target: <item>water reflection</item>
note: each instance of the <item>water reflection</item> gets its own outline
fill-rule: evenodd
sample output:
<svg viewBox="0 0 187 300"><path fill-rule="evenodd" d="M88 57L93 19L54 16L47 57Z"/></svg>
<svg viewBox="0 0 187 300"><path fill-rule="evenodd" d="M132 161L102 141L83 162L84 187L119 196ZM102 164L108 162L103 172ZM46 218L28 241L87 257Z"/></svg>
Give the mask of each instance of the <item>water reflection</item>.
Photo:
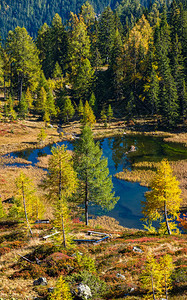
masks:
<svg viewBox="0 0 187 300"><path fill-rule="evenodd" d="M107 157L110 174L113 175L121 171L126 168L131 168L133 163L145 161L155 161L153 162L161 161L165 156L169 160L178 160L187 158L187 153L186 149L183 145L171 143L165 143L161 138L138 136L118 136L111 138L102 139L98 141L103 151L103 156ZM137 183L126 182L113 177L114 188L116 195L120 197L120 199L113 210L109 212L104 211L96 206L91 207L89 213L95 215L107 215L116 218L121 225L131 228L131 227L142 229L143 227L141 220L142 216L141 211L141 201L144 200L144 194L147 190L147 188L141 186ZM53 144L42 149L29 149L9 154L13 157L21 157L32 162L34 166L38 161L37 157L50 154ZM73 150L73 143L65 141L58 144L60 145L65 144L69 150ZM133 144L136 148L136 152L128 152Z"/></svg>

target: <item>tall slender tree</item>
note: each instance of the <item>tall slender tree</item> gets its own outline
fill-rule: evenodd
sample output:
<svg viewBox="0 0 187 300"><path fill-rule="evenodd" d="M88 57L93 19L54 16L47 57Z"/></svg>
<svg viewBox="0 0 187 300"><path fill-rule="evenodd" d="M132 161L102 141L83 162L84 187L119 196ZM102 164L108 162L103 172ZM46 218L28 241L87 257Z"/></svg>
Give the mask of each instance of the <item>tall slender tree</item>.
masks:
<svg viewBox="0 0 187 300"><path fill-rule="evenodd" d="M8 37L6 45L6 50L10 58L11 67L12 73L11 80L15 87L17 91L18 99L20 101L22 97L22 90L26 91L27 87L29 87L31 91L35 91L37 87L40 73L40 69L41 69L38 55L38 51L32 39L27 32L25 28L16 27L14 31L9 31Z"/></svg>
<svg viewBox="0 0 187 300"><path fill-rule="evenodd" d="M113 187L111 176L109 176L108 163L106 158L102 157L102 151L99 147L99 145L94 143L93 136L90 126L86 125L82 130L81 136L77 143L75 147L75 155L74 159L75 163L75 167L77 171L80 182L81 199L84 204L85 208L85 221L88 226L88 211L89 205L93 203L109 210L113 208L119 198L114 196Z"/></svg>
<svg viewBox="0 0 187 300"><path fill-rule="evenodd" d="M68 246L67 245L66 238L66 232L67 228L66 227L68 216L67 199L72 196L75 191L77 187L77 177L75 172L73 166L72 158L69 152L67 151L65 146L52 147L52 155L49 161L48 168L49 172L44 182L43 186L48 193L48 197L52 202L54 206L55 212L55 225L56 229L62 232L62 240L60 235L58 239L62 242L64 247Z"/></svg>

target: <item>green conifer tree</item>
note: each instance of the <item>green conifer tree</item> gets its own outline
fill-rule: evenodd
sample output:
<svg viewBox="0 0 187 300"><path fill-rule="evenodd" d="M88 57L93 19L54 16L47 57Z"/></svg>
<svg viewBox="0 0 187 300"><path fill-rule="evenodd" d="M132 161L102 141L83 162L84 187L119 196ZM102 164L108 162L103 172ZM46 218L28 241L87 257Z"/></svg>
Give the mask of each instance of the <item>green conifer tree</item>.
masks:
<svg viewBox="0 0 187 300"><path fill-rule="evenodd" d="M75 112L74 106L73 105L69 96L66 96L64 100L63 108L62 110L62 114L66 120L68 123L69 121L69 119L72 118Z"/></svg>
<svg viewBox="0 0 187 300"><path fill-rule="evenodd" d="M85 221L88 226L88 208L90 203L93 203L109 210L113 208L119 198L114 197L113 186L111 176L109 176L108 164L107 159L102 157L102 151L99 146L99 145L94 143L93 136L90 126L86 125L82 130L81 136L77 143L75 147L75 167L77 171L80 182L81 200L85 206Z"/></svg>

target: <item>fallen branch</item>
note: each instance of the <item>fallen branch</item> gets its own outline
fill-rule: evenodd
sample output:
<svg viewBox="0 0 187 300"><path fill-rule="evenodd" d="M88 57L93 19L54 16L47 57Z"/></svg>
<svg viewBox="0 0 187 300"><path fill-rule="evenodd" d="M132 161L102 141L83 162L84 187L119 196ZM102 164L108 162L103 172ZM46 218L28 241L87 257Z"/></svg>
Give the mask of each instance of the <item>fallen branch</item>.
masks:
<svg viewBox="0 0 187 300"><path fill-rule="evenodd" d="M97 235L106 236L109 234L98 232L92 231L88 231L88 235L95 235L93 234Z"/></svg>
<svg viewBox="0 0 187 300"><path fill-rule="evenodd" d="M60 233L61 232L55 232L55 233L48 235L44 236L43 238L44 240L50 237Z"/></svg>
<svg viewBox="0 0 187 300"><path fill-rule="evenodd" d="M19 254L18 253L19 256L30 263L36 263L31 261L30 260L23 256Z"/></svg>

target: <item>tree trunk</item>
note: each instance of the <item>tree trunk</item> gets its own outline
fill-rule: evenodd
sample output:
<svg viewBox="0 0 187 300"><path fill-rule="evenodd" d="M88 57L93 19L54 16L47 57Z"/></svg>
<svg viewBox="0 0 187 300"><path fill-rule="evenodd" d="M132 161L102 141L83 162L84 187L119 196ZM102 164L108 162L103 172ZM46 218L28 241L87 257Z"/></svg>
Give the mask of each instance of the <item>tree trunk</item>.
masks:
<svg viewBox="0 0 187 300"><path fill-rule="evenodd" d="M18 77L18 102L20 103L22 96L22 92L23 82L23 78L22 74L19 74Z"/></svg>
<svg viewBox="0 0 187 300"><path fill-rule="evenodd" d="M166 300L168 300L168 292L166 278L166 274L165 277L165 292Z"/></svg>
<svg viewBox="0 0 187 300"><path fill-rule="evenodd" d="M87 226L88 224L88 186L87 177L86 179L85 194L85 220Z"/></svg>
<svg viewBox="0 0 187 300"><path fill-rule="evenodd" d="M60 205L62 212L62 218L61 216L62 220L62 224L63 240L63 244L66 249L66 242L65 231L64 224L63 209L61 205L62 197L61 191L62 193L62 176L61 161L60 163L59 178L59 199Z"/></svg>
<svg viewBox="0 0 187 300"><path fill-rule="evenodd" d="M6 102L6 86L5 73L4 76L4 99Z"/></svg>
<svg viewBox="0 0 187 300"><path fill-rule="evenodd" d="M153 295L153 299L156 300L155 295L154 287L153 282L153 277L151 273L151 282Z"/></svg>
<svg viewBox="0 0 187 300"><path fill-rule="evenodd" d="M166 201L164 201L164 212L165 218L167 229L169 235L171 235L171 233L168 220L167 212Z"/></svg>
<svg viewBox="0 0 187 300"><path fill-rule="evenodd" d="M27 224L27 226L31 235L32 238L33 236L32 231L30 227L28 218L27 214L26 205L24 191L23 180L22 183L22 193L23 201L25 216Z"/></svg>

